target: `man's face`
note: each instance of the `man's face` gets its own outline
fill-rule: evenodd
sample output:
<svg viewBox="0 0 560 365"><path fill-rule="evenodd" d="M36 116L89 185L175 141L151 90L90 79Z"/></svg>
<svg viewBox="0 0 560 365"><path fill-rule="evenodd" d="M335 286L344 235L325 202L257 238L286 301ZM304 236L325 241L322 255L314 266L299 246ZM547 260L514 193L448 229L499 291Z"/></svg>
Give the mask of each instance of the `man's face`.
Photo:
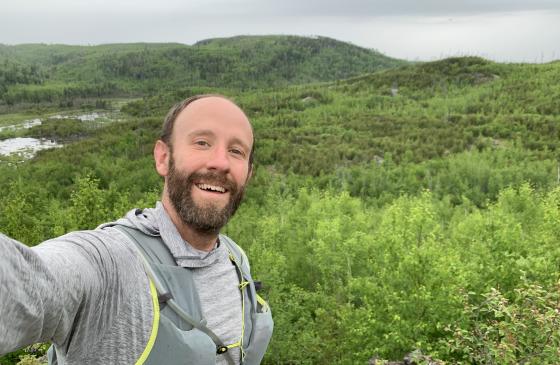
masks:
<svg viewBox="0 0 560 365"><path fill-rule="evenodd" d="M184 224L200 232L211 233L218 232L235 212L241 202L246 184L250 175L249 157L253 141L252 129L244 113L235 105L223 98L209 97L195 101L179 114L175 123L171 139L166 177L166 186L168 197L179 217Z"/></svg>

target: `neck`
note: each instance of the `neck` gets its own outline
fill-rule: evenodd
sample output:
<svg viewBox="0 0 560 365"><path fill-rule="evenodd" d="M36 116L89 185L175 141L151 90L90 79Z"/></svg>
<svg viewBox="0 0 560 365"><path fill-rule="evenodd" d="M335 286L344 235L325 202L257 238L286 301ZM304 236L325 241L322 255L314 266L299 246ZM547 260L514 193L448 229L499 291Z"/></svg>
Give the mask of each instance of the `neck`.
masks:
<svg viewBox="0 0 560 365"><path fill-rule="evenodd" d="M162 203L167 213L177 229L181 237L193 247L199 250L210 252L215 247L218 237L218 232L200 232L183 223L173 206L170 200L165 196L162 199Z"/></svg>

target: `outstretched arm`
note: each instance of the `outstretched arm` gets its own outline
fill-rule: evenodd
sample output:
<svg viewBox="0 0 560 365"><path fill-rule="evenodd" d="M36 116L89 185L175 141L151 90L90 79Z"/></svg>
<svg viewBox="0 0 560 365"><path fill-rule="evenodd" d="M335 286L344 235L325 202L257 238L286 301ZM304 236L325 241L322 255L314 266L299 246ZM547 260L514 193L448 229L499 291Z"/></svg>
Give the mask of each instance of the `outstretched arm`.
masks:
<svg viewBox="0 0 560 365"><path fill-rule="evenodd" d="M36 342L62 340L67 337L83 297L84 286L81 273L77 272L72 273L80 260L71 252L61 252L55 248L46 251L43 247L30 248L0 233L0 334L0 354L6 353ZM65 260L68 265L65 269Z"/></svg>
<svg viewBox="0 0 560 365"><path fill-rule="evenodd" d="M81 363L134 363L143 351L152 332L153 310L149 283L135 248L121 232L113 228L73 232L31 248L0 234L0 355L36 342L52 341L56 346L58 355L65 357L68 362Z"/></svg>

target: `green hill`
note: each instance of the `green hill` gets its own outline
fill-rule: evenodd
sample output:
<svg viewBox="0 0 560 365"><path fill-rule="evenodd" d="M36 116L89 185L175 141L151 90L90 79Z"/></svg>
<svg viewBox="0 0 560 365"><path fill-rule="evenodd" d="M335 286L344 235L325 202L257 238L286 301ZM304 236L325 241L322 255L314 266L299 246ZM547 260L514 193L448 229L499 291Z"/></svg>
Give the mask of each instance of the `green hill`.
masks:
<svg viewBox="0 0 560 365"><path fill-rule="evenodd" d="M331 81L402 65L404 61L389 58L377 52L324 37L310 38L294 36L239 36L231 38L205 40L190 46L178 44L119 44L94 46L36 45L0 46L0 99L9 104L47 102L92 97L141 95L157 93L182 87L214 87L244 89L276 87L297 84ZM23 76L18 78L10 77L14 70Z"/></svg>

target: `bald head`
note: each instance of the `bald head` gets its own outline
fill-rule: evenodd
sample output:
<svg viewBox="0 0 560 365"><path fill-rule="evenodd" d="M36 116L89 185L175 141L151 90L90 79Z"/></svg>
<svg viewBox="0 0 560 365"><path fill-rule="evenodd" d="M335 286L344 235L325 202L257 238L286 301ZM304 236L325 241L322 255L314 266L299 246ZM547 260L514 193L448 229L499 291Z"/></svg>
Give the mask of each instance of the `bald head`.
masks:
<svg viewBox="0 0 560 365"><path fill-rule="evenodd" d="M192 118L197 118L206 113L212 113L215 117L222 118L225 122L232 116L245 119L251 131L252 144L250 148L249 164L252 166L254 154L254 138L251 124L243 111L231 100L223 95L215 94L201 94L190 97L175 105L168 113L164 121L160 138L165 143L172 148L173 140L173 132L175 124L179 118L185 122Z"/></svg>

